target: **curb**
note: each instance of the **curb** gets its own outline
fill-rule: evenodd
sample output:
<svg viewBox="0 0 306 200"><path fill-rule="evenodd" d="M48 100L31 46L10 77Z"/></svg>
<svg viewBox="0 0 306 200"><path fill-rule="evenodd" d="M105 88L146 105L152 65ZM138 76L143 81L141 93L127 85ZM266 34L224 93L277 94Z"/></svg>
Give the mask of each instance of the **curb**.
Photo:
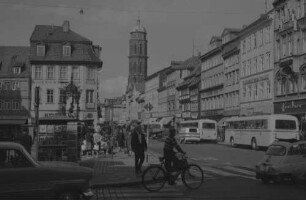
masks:
<svg viewBox="0 0 306 200"><path fill-rule="evenodd" d="M91 187L91 189L98 189L108 187L122 187L133 186L142 185L142 181L134 181L130 182L126 182L124 183L125 182L117 183L119 182L115 183L107 183L103 184L105 183L99 184L100 183L96 184L93 184Z"/></svg>

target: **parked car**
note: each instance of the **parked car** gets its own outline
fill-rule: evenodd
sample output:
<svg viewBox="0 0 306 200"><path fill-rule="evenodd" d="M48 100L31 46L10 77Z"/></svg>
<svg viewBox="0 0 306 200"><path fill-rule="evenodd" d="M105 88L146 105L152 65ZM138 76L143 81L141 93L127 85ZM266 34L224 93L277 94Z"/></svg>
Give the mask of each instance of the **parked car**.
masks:
<svg viewBox="0 0 306 200"><path fill-rule="evenodd" d="M276 141L269 146L266 152L262 161L256 165L256 178L262 180L262 182L267 183L271 181L278 182L285 179L289 179L295 181L301 180L305 180L306 172L306 141L289 142L283 141Z"/></svg>
<svg viewBox="0 0 306 200"><path fill-rule="evenodd" d="M90 183L92 176L92 169L79 166L77 164L61 162L42 162L40 163L35 161L24 148L23 146L17 143L9 142L0 142L0 199L78 199L81 197L89 199L93 194L90 189Z"/></svg>

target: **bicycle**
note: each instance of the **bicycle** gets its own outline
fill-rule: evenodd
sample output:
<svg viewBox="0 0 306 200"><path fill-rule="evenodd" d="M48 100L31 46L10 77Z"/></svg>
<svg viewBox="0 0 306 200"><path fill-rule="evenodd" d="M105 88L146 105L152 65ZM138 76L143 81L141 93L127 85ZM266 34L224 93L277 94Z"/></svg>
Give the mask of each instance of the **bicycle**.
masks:
<svg viewBox="0 0 306 200"><path fill-rule="evenodd" d="M188 157L184 154L178 154L177 152L177 156L179 159L181 164L176 171L174 175L167 175L165 165L165 157L159 157L160 164L152 164L145 169L142 175L142 184L144 188L151 192L156 192L162 189L167 181L168 181L172 178L174 178L174 182L181 174L182 181L186 187L192 190L197 189L201 186L204 180L204 175L203 171L199 165L195 164L189 164L187 159Z"/></svg>

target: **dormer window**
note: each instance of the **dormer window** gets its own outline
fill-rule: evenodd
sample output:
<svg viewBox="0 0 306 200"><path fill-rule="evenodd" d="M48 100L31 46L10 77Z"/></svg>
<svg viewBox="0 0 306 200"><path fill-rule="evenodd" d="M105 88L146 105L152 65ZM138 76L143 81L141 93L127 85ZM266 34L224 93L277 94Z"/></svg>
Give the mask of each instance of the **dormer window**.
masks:
<svg viewBox="0 0 306 200"><path fill-rule="evenodd" d="M37 45L37 56L45 56L45 45Z"/></svg>
<svg viewBox="0 0 306 200"><path fill-rule="evenodd" d="M63 56L70 56L71 54L71 46L69 45L64 45L63 48Z"/></svg>
<svg viewBox="0 0 306 200"><path fill-rule="evenodd" d="M21 67L17 66L19 67L14 67L13 69L13 73L16 74L20 74L21 72Z"/></svg>

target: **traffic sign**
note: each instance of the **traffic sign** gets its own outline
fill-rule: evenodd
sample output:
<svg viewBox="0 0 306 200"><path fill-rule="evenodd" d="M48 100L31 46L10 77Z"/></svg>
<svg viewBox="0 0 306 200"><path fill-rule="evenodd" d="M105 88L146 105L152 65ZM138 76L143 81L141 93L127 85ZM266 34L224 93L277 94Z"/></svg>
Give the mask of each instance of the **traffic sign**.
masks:
<svg viewBox="0 0 306 200"><path fill-rule="evenodd" d="M153 106L149 103L147 103L144 107L149 113L153 108Z"/></svg>

